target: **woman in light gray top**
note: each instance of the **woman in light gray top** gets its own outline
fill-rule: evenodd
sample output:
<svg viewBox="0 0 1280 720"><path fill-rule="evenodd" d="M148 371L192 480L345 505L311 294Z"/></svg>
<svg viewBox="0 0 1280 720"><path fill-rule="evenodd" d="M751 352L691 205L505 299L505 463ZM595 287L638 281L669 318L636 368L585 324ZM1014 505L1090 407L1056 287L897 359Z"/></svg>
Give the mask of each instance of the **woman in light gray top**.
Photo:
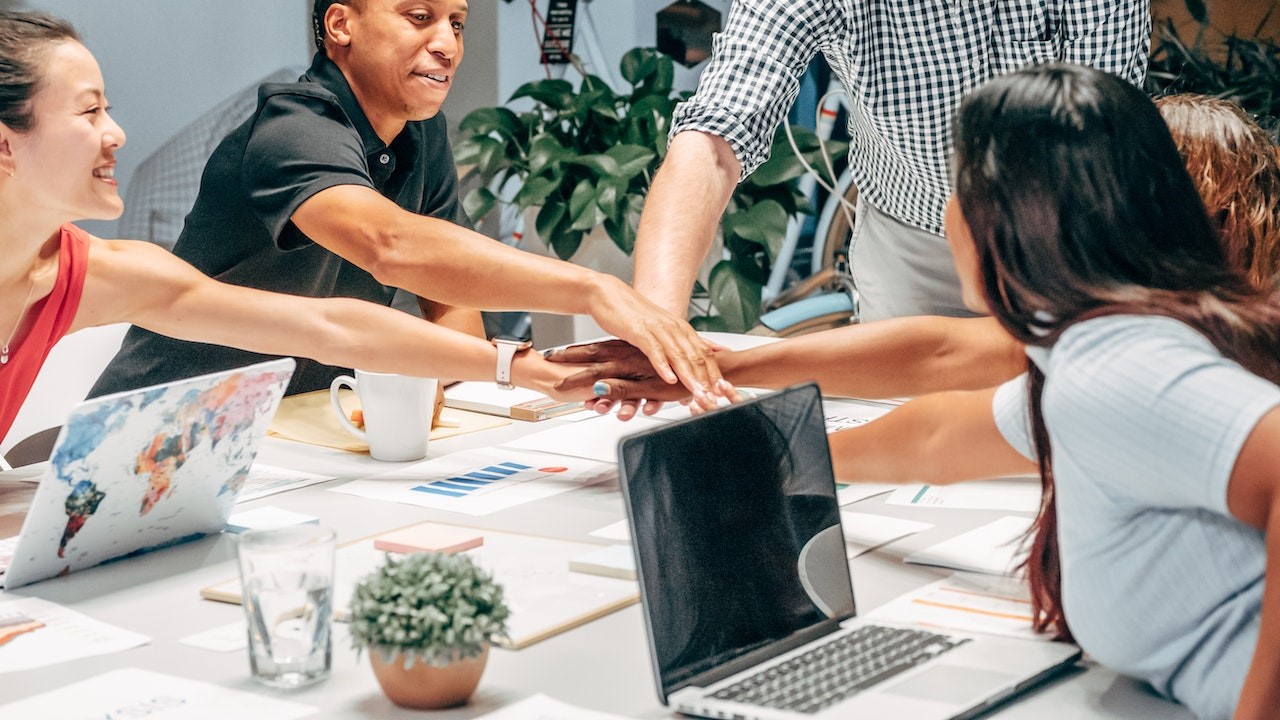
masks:
<svg viewBox="0 0 1280 720"><path fill-rule="evenodd" d="M1046 493L1026 566L1039 627L1076 640L1101 663L1138 677L1206 718L1274 718L1280 696L1280 587L1264 590L1266 575L1280 576L1280 308L1230 262L1160 115L1146 96L1111 75L1075 66L1051 65L1019 71L989 82L964 101L956 120L955 196L947 206L947 231L969 307L988 310L1030 351L1029 375L992 390L925 396L868 425L832 436L837 475L850 478L947 481L1039 470Z"/></svg>

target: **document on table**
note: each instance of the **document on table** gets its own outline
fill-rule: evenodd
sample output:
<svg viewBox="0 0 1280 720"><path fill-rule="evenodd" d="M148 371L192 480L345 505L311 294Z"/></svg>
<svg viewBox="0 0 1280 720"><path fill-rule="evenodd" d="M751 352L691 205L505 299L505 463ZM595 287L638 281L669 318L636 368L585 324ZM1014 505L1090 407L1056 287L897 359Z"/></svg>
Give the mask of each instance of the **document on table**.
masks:
<svg viewBox="0 0 1280 720"><path fill-rule="evenodd" d="M589 535L605 539L625 541L629 542L631 538L628 521L624 519L590 532Z"/></svg>
<svg viewBox="0 0 1280 720"><path fill-rule="evenodd" d="M237 503L246 502L278 493L332 480L335 476L317 475L255 462L252 466L242 491L237 499Z"/></svg>
<svg viewBox="0 0 1280 720"><path fill-rule="evenodd" d="M0 718L146 718L150 720L224 720L229 717L238 720L290 720L307 716L317 712L314 707L183 678L134 668L112 671L0 707Z"/></svg>
<svg viewBox="0 0 1280 720"><path fill-rule="evenodd" d="M101 622L57 604L39 598L27 597L0 601L0 673L32 669L81 658L117 652L146 644L150 641L149 637ZM0 712L0 717L27 717ZM57 714L44 717L62 717Z"/></svg>
<svg viewBox="0 0 1280 720"><path fill-rule="evenodd" d="M1027 534L1033 522L1031 518L1016 516L1009 516L993 522L911 554L904 558L905 562L951 568L995 575L1011 575L1026 553L1025 542Z"/></svg>
<svg viewBox="0 0 1280 720"><path fill-rule="evenodd" d="M330 489L335 492L474 515L482 515L616 478L616 468L610 464L579 458L524 452L498 447L465 450L366 478L352 481Z"/></svg>
<svg viewBox="0 0 1280 720"><path fill-rule="evenodd" d="M538 693L518 702L479 717L475 720L626 720L623 716L580 708L550 697L544 694Z"/></svg>
<svg viewBox="0 0 1280 720"><path fill-rule="evenodd" d="M1022 639L1049 641L1053 635L1035 632L1032 627L1032 611L1027 587L1022 580L965 573L957 573L899 597L867 614L869 620L1006 636Z"/></svg>
<svg viewBox="0 0 1280 720"><path fill-rule="evenodd" d="M618 463L617 450L618 442L624 437L665 425L666 421L639 416L624 422L610 414L582 421L560 425L507 442L502 447L583 458L614 464Z"/></svg>
<svg viewBox="0 0 1280 720"><path fill-rule="evenodd" d="M900 486L886 501L889 505L928 506L959 509L984 509L1035 512L1039 509L1041 496L1039 479L1011 479L985 480L943 485L916 484Z"/></svg>
<svg viewBox="0 0 1280 720"><path fill-rule="evenodd" d="M840 514L846 545L847 557L852 558L895 540L933 527L932 524L867 513L843 511Z"/></svg>
<svg viewBox="0 0 1280 720"><path fill-rule="evenodd" d="M899 484L889 483L879 483L861 482L849 483L837 482L837 501L839 505L844 506L878 495L894 491L903 486Z"/></svg>

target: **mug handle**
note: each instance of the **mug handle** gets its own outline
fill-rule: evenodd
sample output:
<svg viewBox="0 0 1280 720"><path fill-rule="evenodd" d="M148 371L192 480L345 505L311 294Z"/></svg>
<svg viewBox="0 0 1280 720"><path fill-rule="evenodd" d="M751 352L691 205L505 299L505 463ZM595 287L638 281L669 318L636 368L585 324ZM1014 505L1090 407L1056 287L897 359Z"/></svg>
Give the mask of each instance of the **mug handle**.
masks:
<svg viewBox="0 0 1280 720"><path fill-rule="evenodd" d="M354 377L346 375L337 376L332 382L330 389L330 397L332 406L340 423L349 433L362 440L368 440L365 432L354 425L348 418L339 401L339 392L342 387L348 387L353 391L357 391L357 382Z"/></svg>

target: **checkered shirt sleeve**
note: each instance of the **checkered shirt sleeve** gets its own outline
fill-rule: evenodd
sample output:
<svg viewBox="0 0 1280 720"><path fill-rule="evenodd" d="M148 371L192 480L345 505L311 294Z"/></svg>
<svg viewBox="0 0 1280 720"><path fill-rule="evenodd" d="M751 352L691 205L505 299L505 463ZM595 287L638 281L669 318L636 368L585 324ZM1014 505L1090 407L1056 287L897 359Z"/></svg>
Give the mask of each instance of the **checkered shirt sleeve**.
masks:
<svg viewBox="0 0 1280 720"><path fill-rule="evenodd" d="M1089 64L1140 84L1145 75L1151 24L1150 0L735 0L724 30L715 37L713 59L703 73L696 94L676 109L671 134L691 129L724 138L735 152L744 178L768 158L774 132L797 95L801 76L814 56L821 51L849 94L850 171L863 197L896 219L941 234L943 206L949 193L950 123L963 95L987 79L1032 63L1059 60Z"/></svg>

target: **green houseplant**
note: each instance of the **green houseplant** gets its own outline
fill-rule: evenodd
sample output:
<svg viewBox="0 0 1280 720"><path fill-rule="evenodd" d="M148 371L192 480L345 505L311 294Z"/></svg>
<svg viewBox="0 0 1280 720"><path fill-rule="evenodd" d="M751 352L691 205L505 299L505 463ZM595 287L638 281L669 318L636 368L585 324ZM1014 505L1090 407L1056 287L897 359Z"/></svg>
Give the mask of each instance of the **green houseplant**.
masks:
<svg viewBox="0 0 1280 720"><path fill-rule="evenodd" d="M482 674L491 639L505 637L509 609L505 603L501 586L464 554L419 553L401 557L387 555L385 564L356 584L350 604L350 635L358 654L367 648L374 671L384 692L397 705L415 708L449 707L464 702L473 692Z"/></svg>
<svg viewBox="0 0 1280 720"><path fill-rule="evenodd" d="M456 157L460 165L473 165L483 184L464 197L464 208L472 218L481 218L501 202L513 204L522 211L537 208L535 231L559 257L569 259L578 251L586 234L600 225L620 251L630 256L635 244L636 226L653 177L666 154L668 131L675 106L686 96L673 90L673 59L649 47L627 51L620 63L621 76L630 86L630 92L617 93L598 77L586 73L577 89L566 80L550 79L527 83L514 92L509 102L532 101L532 108L519 112L503 107L477 109L462 119ZM707 329L746 330L759 316L759 293L790 217L802 211L794 181L803 171L783 136L777 136L771 158L738 188L721 224L728 259L717 265L704 292L714 309L698 322ZM812 132L796 130L797 145L811 165L821 166L819 144ZM846 150L844 143L827 143L829 154L839 156Z"/></svg>

